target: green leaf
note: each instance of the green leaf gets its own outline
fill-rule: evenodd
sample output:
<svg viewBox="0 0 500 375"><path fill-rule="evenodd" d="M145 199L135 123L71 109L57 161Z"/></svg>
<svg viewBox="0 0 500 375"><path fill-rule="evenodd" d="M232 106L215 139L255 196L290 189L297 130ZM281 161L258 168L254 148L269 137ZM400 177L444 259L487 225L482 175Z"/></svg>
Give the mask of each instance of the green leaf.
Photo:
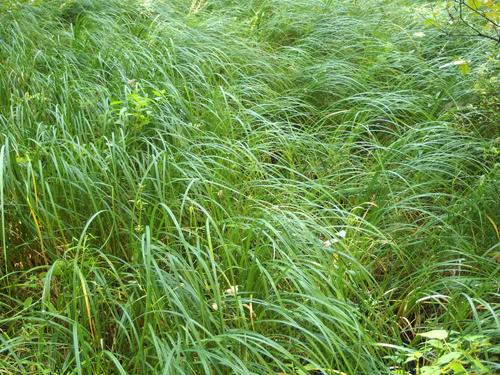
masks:
<svg viewBox="0 0 500 375"><path fill-rule="evenodd" d="M458 69L460 73L465 74L467 74L471 71L470 66L468 62L466 62L463 64L458 65Z"/></svg>
<svg viewBox="0 0 500 375"><path fill-rule="evenodd" d="M453 373L458 374L467 374L467 372L466 370L460 362L453 362L448 365L448 368L453 371Z"/></svg>
<svg viewBox="0 0 500 375"><path fill-rule="evenodd" d="M113 363L115 366L117 370L120 375L126 375L127 373L120 362L113 353L110 352L106 350L105 349L104 353Z"/></svg>
<svg viewBox="0 0 500 375"><path fill-rule="evenodd" d="M460 358L462 355L462 353L455 351L442 355L441 358L440 356L436 362L437 365L445 365L455 360Z"/></svg>
<svg viewBox="0 0 500 375"><path fill-rule="evenodd" d="M46 301L45 304L45 305L48 309L50 312L55 313L59 313L57 309L50 301Z"/></svg>
<svg viewBox="0 0 500 375"><path fill-rule="evenodd" d="M471 360L473 367L474 370L480 374L485 374L489 373L488 368L484 365L483 365L479 359L475 358Z"/></svg>
<svg viewBox="0 0 500 375"><path fill-rule="evenodd" d="M33 300L31 296L27 298L26 299L23 303L23 308L26 309L30 307L32 303Z"/></svg>
<svg viewBox="0 0 500 375"><path fill-rule="evenodd" d="M420 375L440 375L441 373L441 371L439 367L437 366L425 366L421 368L421 370Z"/></svg>
<svg viewBox="0 0 500 375"><path fill-rule="evenodd" d="M431 339L427 341L427 345L428 344L434 348L438 349L442 349L443 347L443 343L440 341L435 339Z"/></svg>
<svg viewBox="0 0 500 375"><path fill-rule="evenodd" d="M62 275L65 265L65 261L63 260L56 260L56 261L53 265L53 275L58 276Z"/></svg>
<svg viewBox="0 0 500 375"><path fill-rule="evenodd" d="M436 24L437 24L435 19L433 18L428 18L424 20L423 23L424 26L429 27L436 26Z"/></svg>
<svg viewBox="0 0 500 375"><path fill-rule="evenodd" d="M417 335L430 339L445 340L448 336L448 331L444 330L432 330L427 332L419 334Z"/></svg>
<svg viewBox="0 0 500 375"><path fill-rule="evenodd" d="M408 355L406 360L405 363L409 363L417 360L421 358L424 355L421 352L417 351L414 352Z"/></svg>
<svg viewBox="0 0 500 375"><path fill-rule="evenodd" d="M16 162L19 164L24 164L29 162L30 160L29 156L25 155L26 156L16 156Z"/></svg>
<svg viewBox="0 0 500 375"><path fill-rule="evenodd" d="M479 9L481 5L481 1L479 0L467 0L466 3L469 7L475 10Z"/></svg>

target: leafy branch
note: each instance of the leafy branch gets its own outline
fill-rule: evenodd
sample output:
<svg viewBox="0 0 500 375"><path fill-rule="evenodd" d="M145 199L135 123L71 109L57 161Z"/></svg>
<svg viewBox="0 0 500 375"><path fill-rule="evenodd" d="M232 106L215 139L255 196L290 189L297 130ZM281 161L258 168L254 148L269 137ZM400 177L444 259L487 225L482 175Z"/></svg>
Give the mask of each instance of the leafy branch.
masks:
<svg viewBox="0 0 500 375"><path fill-rule="evenodd" d="M457 19L475 33L469 35L469 36L486 38L500 44L500 32L499 28L500 10L500 5L491 0L451 0L452 5L447 7L447 11L450 18L454 23Z"/></svg>

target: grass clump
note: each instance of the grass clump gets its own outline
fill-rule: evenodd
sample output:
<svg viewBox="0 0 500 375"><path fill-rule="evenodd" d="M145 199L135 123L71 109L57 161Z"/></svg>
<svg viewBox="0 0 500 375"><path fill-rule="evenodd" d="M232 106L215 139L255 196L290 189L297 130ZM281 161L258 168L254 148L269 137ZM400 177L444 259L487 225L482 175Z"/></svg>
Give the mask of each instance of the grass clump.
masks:
<svg viewBox="0 0 500 375"><path fill-rule="evenodd" d="M426 22L427 17L443 17L433 2L395 0L390 2L253 0L249 1L19 1L9 0L0 4L0 268L0 373L22 373L303 374L354 374L473 371L498 372L498 286L499 239L497 110L498 50L490 41L457 36L447 37ZM427 332L445 332L452 341L427 341Z"/></svg>

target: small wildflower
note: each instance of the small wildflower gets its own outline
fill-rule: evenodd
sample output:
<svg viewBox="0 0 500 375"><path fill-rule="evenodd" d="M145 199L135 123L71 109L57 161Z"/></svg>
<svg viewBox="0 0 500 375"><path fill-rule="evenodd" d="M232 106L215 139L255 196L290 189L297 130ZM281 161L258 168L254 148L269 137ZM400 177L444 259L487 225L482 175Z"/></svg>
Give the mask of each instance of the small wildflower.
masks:
<svg viewBox="0 0 500 375"><path fill-rule="evenodd" d="M346 237L347 233L345 230L342 230L337 233L336 233L334 238L329 239L323 242L323 247L327 248L332 246L334 244L339 242Z"/></svg>
<svg viewBox="0 0 500 375"><path fill-rule="evenodd" d="M416 38L421 38L425 37L425 33L423 32L416 32L412 35Z"/></svg>
<svg viewBox="0 0 500 375"><path fill-rule="evenodd" d="M225 290L225 294L231 296L235 296L238 292L238 286L236 285L237 286L232 286L229 288Z"/></svg>
<svg viewBox="0 0 500 375"><path fill-rule="evenodd" d="M339 242L340 240L336 238L332 238L334 239L329 239L323 242L323 247L327 248L332 246L334 244Z"/></svg>
<svg viewBox="0 0 500 375"><path fill-rule="evenodd" d="M211 306L212 310L216 311L218 310L218 306L217 303L213 302Z"/></svg>

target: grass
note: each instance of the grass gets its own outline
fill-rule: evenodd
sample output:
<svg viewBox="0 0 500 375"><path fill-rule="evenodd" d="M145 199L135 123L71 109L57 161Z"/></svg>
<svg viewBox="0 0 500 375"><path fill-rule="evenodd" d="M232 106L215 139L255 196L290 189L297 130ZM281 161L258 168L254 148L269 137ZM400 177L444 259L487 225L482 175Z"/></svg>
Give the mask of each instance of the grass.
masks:
<svg viewBox="0 0 500 375"><path fill-rule="evenodd" d="M181 1L9 0L0 3L0 205L1 209L0 336L0 374L34 373L119 374L368 374L413 371L432 357L401 364L396 356L419 349L422 332L438 329L485 337L492 345L498 344L499 185L498 150L498 47L486 40L446 36L424 21L434 12L443 17L434 1L208 0ZM494 346L473 355L493 373L500 370ZM467 69L449 63L464 59Z"/></svg>

